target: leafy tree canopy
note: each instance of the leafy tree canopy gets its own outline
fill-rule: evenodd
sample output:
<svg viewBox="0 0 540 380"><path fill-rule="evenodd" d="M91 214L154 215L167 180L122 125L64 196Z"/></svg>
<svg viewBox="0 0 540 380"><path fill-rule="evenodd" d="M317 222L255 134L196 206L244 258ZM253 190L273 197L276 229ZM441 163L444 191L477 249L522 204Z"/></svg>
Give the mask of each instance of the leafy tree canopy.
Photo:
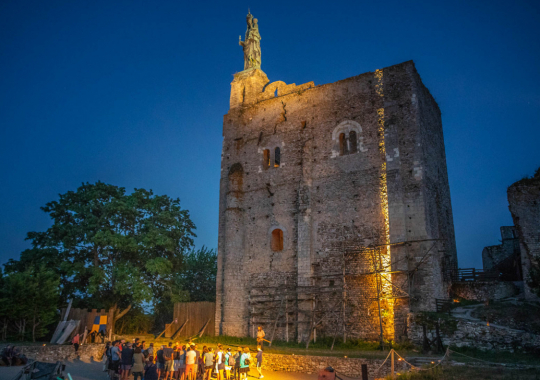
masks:
<svg viewBox="0 0 540 380"><path fill-rule="evenodd" d="M181 284L176 275L182 269L184 254L192 250L195 226L189 216L189 211L181 209L179 199L155 195L151 191L136 189L130 194L126 194L125 188L98 182L94 184L86 183L74 191L59 195L59 200L48 203L41 209L50 215L53 225L44 232L29 232L26 238L32 242L33 248L23 252L19 261L11 260L5 267L7 272L19 272L29 265L42 265L45 269L53 270L60 280L62 302L66 302L68 298L74 298L83 308L90 304L95 308L127 308L115 318L120 318L131 306L153 301L162 297L169 297L171 302L180 301L185 297L180 288Z"/></svg>
<svg viewBox="0 0 540 380"><path fill-rule="evenodd" d="M0 289L0 315L3 325L2 338L6 339L8 322L13 323L18 329L17 335L21 340L31 333L32 341L47 334L47 326L57 319L57 307L59 295L59 279L56 273L42 265L38 266L30 265L22 271L9 273L3 277Z"/></svg>

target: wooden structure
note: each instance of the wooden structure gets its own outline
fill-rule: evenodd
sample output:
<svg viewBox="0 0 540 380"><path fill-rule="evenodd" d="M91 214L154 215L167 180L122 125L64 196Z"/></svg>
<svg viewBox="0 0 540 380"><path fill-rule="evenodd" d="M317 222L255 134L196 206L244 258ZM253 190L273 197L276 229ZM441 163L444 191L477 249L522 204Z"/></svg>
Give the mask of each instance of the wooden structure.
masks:
<svg viewBox="0 0 540 380"><path fill-rule="evenodd" d="M212 302L191 302L189 303L175 303L173 316L174 320L173 323L166 325L165 336L166 338L177 337L175 336L191 337L199 334L203 331L202 335L209 336L215 336L215 310L216 304Z"/></svg>
<svg viewBox="0 0 540 380"><path fill-rule="evenodd" d="M68 315L67 320L79 320L80 322L78 328L74 331L72 335L79 334L83 335L85 331L85 327L89 333L92 329L96 316L107 316L107 331L106 335L108 338L108 332L111 328L111 322L113 319L113 310L97 309L90 309L92 310L71 308ZM61 311L61 320L63 320L66 312L65 307Z"/></svg>

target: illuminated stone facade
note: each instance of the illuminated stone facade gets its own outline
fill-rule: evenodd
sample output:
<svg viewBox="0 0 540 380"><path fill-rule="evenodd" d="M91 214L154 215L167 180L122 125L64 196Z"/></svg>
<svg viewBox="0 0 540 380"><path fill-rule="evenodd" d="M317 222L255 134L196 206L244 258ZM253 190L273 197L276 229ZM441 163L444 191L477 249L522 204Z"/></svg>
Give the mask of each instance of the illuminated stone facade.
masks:
<svg viewBox="0 0 540 380"><path fill-rule="evenodd" d="M299 86L269 81L265 73L257 68L236 73L231 85L230 110L224 117L220 194L216 334L253 337L259 324L265 329L268 338L305 341L312 337L329 336L378 339L381 327L386 338L393 340L407 334L407 316L410 311L435 310L435 298L448 298L451 271L457 266L454 232L440 110L418 75L413 61L403 63L329 84L316 86L311 82Z"/></svg>

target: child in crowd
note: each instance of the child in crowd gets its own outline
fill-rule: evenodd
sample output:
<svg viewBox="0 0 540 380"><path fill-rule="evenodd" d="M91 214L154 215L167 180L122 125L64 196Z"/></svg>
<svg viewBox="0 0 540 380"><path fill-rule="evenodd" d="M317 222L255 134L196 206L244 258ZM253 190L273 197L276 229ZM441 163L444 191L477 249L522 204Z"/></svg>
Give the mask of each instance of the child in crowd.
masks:
<svg viewBox="0 0 540 380"><path fill-rule="evenodd" d="M251 360L250 351L248 347L244 347L243 352L241 356L240 363L240 373L241 379L247 379L249 371L249 366L251 362Z"/></svg>
<svg viewBox="0 0 540 380"><path fill-rule="evenodd" d="M259 374L259 378L261 379L265 377L262 374L262 369L263 353L262 348L263 347L259 346L257 348L258 351L256 355L257 362L257 366L256 367Z"/></svg>
<svg viewBox="0 0 540 380"><path fill-rule="evenodd" d="M205 374L204 380L210 380L213 366L214 366L214 357L213 350L210 346L210 348L206 348L206 352L204 354ZM204 353L204 348L203 351Z"/></svg>
<svg viewBox="0 0 540 380"><path fill-rule="evenodd" d="M230 372L232 368L232 363L230 362L234 361L233 357L232 356L231 349L229 348L227 348L227 350L225 354L224 365L225 363L225 378L226 380L230 380Z"/></svg>

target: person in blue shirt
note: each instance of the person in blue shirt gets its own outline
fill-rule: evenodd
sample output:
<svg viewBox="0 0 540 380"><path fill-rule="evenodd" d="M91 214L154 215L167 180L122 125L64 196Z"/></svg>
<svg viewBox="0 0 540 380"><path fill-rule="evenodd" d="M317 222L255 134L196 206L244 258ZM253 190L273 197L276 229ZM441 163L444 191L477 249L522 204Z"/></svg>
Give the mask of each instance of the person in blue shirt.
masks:
<svg viewBox="0 0 540 380"><path fill-rule="evenodd" d="M121 356L120 358L121 352L119 346L119 341L115 341L114 343L113 341L113 347L110 349L111 361L108 368L109 370L109 376L111 380L114 380L119 370Z"/></svg>
<svg viewBox="0 0 540 380"><path fill-rule="evenodd" d="M249 371L249 365L251 361L251 357L250 352L248 347L244 347L243 353L240 358L240 378L243 379L247 379L247 378Z"/></svg>

